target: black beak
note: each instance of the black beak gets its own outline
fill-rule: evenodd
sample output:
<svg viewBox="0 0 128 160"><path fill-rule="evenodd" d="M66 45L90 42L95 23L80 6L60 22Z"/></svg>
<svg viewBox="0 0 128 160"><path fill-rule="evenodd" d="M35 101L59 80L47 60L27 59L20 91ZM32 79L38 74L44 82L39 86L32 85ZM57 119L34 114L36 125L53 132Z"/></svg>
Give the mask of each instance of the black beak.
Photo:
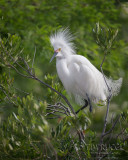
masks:
<svg viewBox="0 0 128 160"><path fill-rule="evenodd" d="M57 54L59 52L54 52L54 54L51 59L50 62L51 63L54 58Z"/></svg>

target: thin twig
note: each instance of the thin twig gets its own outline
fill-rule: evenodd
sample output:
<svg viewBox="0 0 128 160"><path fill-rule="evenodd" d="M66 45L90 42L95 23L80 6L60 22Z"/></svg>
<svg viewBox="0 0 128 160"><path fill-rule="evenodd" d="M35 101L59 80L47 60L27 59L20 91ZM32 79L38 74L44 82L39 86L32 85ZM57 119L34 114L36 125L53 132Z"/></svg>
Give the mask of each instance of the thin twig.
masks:
<svg viewBox="0 0 128 160"><path fill-rule="evenodd" d="M46 114L45 116L51 115L51 114L55 116L59 116L60 118L60 115L55 114L55 111L47 113Z"/></svg>
<svg viewBox="0 0 128 160"><path fill-rule="evenodd" d="M48 109L55 108L56 109L60 109L65 111L65 113L69 113L67 114L71 115L69 109L70 108L68 108L61 103L58 103L54 105L48 104L47 110Z"/></svg>
<svg viewBox="0 0 128 160"><path fill-rule="evenodd" d="M28 71L24 68L22 67L24 66L22 66L17 62L15 60L9 53L5 48L1 40L0 39L1 46L3 49L3 50L13 61L15 63L21 68L25 71Z"/></svg>
<svg viewBox="0 0 128 160"><path fill-rule="evenodd" d="M16 69L13 65L9 64L7 66L12 68L20 75L27 78L31 78L33 77L23 74Z"/></svg>
<svg viewBox="0 0 128 160"><path fill-rule="evenodd" d="M45 119L54 119L61 118L61 116L57 116L53 117L48 117Z"/></svg>
<svg viewBox="0 0 128 160"><path fill-rule="evenodd" d="M116 136L116 139L125 132L126 128L123 128L120 133Z"/></svg>
<svg viewBox="0 0 128 160"><path fill-rule="evenodd" d="M28 64L24 59L25 58L21 58L21 59L25 65L27 69L27 71L31 76L30 68Z"/></svg>
<svg viewBox="0 0 128 160"><path fill-rule="evenodd" d="M29 95L31 94L27 92L20 89L13 86L12 86L15 90L19 90L18 91L23 93L27 95Z"/></svg>
<svg viewBox="0 0 128 160"><path fill-rule="evenodd" d="M36 47L35 45L35 50L33 59L32 64L32 69L34 64L36 51Z"/></svg>
<svg viewBox="0 0 128 160"><path fill-rule="evenodd" d="M66 107L63 103L59 102L58 101L57 105L60 105L64 107L65 109L69 114L70 116L71 114L71 113L68 107Z"/></svg>
<svg viewBox="0 0 128 160"><path fill-rule="evenodd" d="M67 116L69 116L70 114L69 110L67 110L67 107L64 106L64 105L62 106L62 103L58 103L59 104L51 105L51 104L48 104L48 107L46 108L47 111L49 111L48 113L47 112L45 116L54 115L54 116L57 116L57 119L58 117L60 118L62 116L58 115L58 114L62 114ZM57 113L59 113L57 114ZM61 105L60 105L61 104Z"/></svg>
<svg viewBox="0 0 128 160"><path fill-rule="evenodd" d="M120 118L120 115L119 115L113 125L110 130L106 132L102 135L103 137L111 133L112 131L115 127Z"/></svg>
<svg viewBox="0 0 128 160"><path fill-rule="evenodd" d="M3 86L0 85L0 88L1 90L5 95L10 103L16 106L17 106L15 102L14 103L4 89Z"/></svg>
<svg viewBox="0 0 128 160"><path fill-rule="evenodd" d="M45 109L53 112L48 112L46 115L46 116L50 114L56 113L57 112L63 114L65 114L67 116L69 115L65 112L60 111L58 110L46 108L48 109Z"/></svg>
<svg viewBox="0 0 128 160"><path fill-rule="evenodd" d="M106 78L104 74L102 67L106 57L107 53L108 52L105 52L102 62L100 66L101 71L105 82L109 92L111 92L111 90L108 85L106 79Z"/></svg>

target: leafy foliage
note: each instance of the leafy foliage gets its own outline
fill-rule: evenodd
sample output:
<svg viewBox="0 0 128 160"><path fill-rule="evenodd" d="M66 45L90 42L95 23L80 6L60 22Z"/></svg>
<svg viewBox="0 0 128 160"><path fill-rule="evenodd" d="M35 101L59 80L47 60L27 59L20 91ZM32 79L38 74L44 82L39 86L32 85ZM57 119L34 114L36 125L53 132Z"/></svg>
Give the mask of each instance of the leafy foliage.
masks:
<svg viewBox="0 0 128 160"><path fill-rule="evenodd" d="M96 22L96 28L93 30L96 41L98 45L102 48L104 52L108 52L112 47L114 41L117 35L118 31L119 30L115 30L115 31L111 29L106 28L106 29L100 27L98 22L97 24Z"/></svg>
<svg viewBox="0 0 128 160"><path fill-rule="evenodd" d="M34 101L32 96L27 96L27 97L22 99L22 100L18 97L19 104L18 108L17 113L12 113L8 119L6 123L4 122L0 129L1 131L1 141L0 154L2 159L6 158L8 158L6 159L19 157L20 158L32 158L40 156L42 157L43 155L44 154L40 151L43 150L44 144L49 143L48 136L49 126L43 115L45 106L43 103L38 104Z"/></svg>

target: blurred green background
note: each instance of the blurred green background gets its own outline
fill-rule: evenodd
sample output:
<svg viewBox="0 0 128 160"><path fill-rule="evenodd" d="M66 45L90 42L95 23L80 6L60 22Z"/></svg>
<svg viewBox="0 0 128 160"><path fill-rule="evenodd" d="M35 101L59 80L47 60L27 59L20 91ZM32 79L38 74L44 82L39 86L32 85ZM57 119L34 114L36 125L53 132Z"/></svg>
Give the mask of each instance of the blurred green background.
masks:
<svg viewBox="0 0 128 160"><path fill-rule="evenodd" d="M19 53L22 49L24 56L28 56L32 61L36 47L36 54L34 66L36 74L39 78L51 84L53 78L53 88L55 83L57 83L63 88L57 76L55 61L49 64L49 61L53 54L53 49L50 44L49 37L53 32L62 27L69 27L72 33L75 34L76 38L74 42L77 48L77 54L83 55L89 59L98 69L100 69L100 65L104 54L97 44L95 39L93 35L93 29L95 26L96 22L99 22L102 27L106 27L114 29L118 29L119 31L115 44L111 51L111 53L107 55L105 62L103 66L104 72L108 77L112 77L114 80L119 79L119 77L123 77L123 84L120 92L118 96L113 98L110 107L111 114L115 114L123 110L127 109L128 105L128 2L124 0L125 1L115 0L77 0L44 0L0 0L0 34L2 38L8 37L8 33L12 35L17 35L20 40L20 44L18 49ZM18 75L14 72L12 72L14 77L14 86L19 93L25 95L21 91L34 94L35 99L40 99L49 103L55 103L54 99L50 96L48 91L46 87L42 87L39 83L22 77ZM93 117L96 122L100 121L103 117L103 113L105 112L106 107L94 107ZM4 67L0 66L0 73L6 72ZM71 100L70 100L73 105L75 109L80 108ZM6 112L10 110L10 107L4 108ZM1 103L1 106L5 106L5 103ZM97 126L99 128L101 127Z"/></svg>
<svg viewBox="0 0 128 160"><path fill-rule="evenodd" d="M100 71L100 65L104 55L103 50L97 45L95 37L93 33L93 28L95 28L97 21L104 28L118 29L118 34L115 42L110 52L107 56L103 65L103 69L106 76L110 77L115 80L119 79L121 76L123 79L123 83L119 95L113 98L110 104L110 111L108 121L107 130L111 127L112 121L119 113L123 112L121 122L116 127L114 135L118 134L122 127L126 128L126 136L128 132L127 123L127 117L124 113L128 114L128 1L124 0L44 0L0 0L0 36L7 49L14 57L17 53L29 60L29 64L31 67L35 51L36 50L35 62L33 66L37 77L49 84L67 97L76 111L79 107L67 94L57 75L56 69L55 60L51 63L49 62L54 52L49 40L50 35L60 28L64 28L69 27L71 32L76 36L74 42L77 48L77 54L83 55L90 60L92 64L96 66ZM85 138L86 144L98 144L99 140L98 138L101 133L103 128L104 118L106 111L106 106L99 106L93 105L93 113L90 113L88 108L84 109L84 113L81 112L76 119L69 116L62 120L62 127L59 120L50 120L46 121L44 115L47 103L53 104L59 101L64 102L59 96L37 82L33 80L22 77L13 70L8 68L0 58L0 130L0 158L2 157L10 159L11 155L12 158L21 157L34 158L40 155L45 156L45 152L44 147L47 147L47 143L51 147L48 156L52 153L52 158L56 150L59 157L68 157L68 152L70 148L74 156L76 153L75 149L72 151L71 141L74 140L81 154L81 148L78 137L74 139L74 133L70 136L69 132L73 133L73 131L86 126L84 135L91 138ZM15 107L10 103L8 97L3 92L1 85L3 85L11 99L15 101L18 105ZM3 49L0 47L0 56L6 59L3 55ZM112 143L123 142L117 139L110 142ZM88 157L90 157L90 152L85 148L85 152L87 151ZM6 120L4 125L2 125L3 120ZM34 144L39 152L39 154L35 149ZM56 128L55 132L52 128ZM28 93L31 95L27 97ZM13 110L15 113L11 114ZM125 156L124 152L120 152L123 154ZM63 146L67 149L62 148Z"/></svg>

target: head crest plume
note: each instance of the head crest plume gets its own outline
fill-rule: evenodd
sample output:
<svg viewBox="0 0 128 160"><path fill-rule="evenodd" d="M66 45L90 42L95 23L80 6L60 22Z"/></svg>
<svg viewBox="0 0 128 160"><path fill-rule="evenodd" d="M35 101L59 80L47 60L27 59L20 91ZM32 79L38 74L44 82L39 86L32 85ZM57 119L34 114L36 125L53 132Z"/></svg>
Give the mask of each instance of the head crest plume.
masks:
<svg viewBox="0 0 128 160"><path fill-rule="evenodd" d="M72 39L73 41L74 37L70 32L69 28L65 28L67 29L60 29L50 36L50 41L53 47L56 47L54 46L59 45L63 48L68 51L69 54L75 54L75 47L73 43L72 44Z"/></svg>

